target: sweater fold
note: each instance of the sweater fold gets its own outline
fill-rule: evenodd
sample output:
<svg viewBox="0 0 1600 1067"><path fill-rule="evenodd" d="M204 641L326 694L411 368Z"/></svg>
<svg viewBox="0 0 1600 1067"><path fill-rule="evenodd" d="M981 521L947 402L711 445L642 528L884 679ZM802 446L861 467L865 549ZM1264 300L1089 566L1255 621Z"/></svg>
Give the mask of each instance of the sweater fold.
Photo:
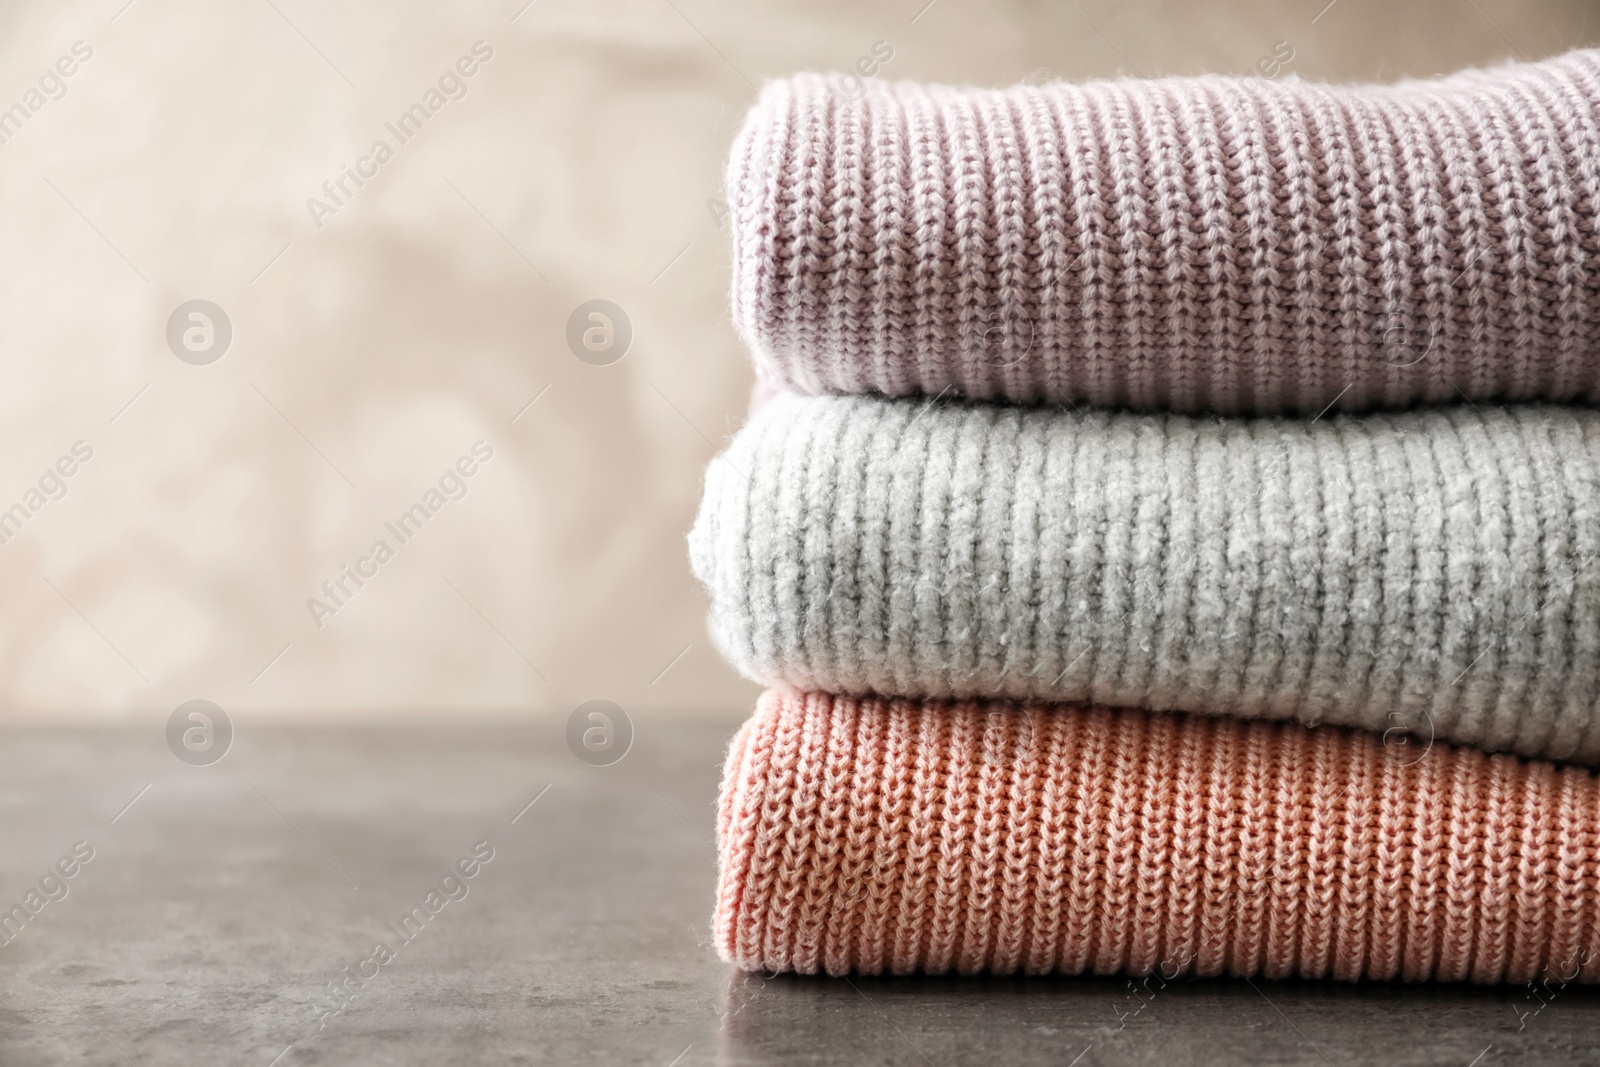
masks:
<svg viewBox="0 0 1600 1067"><path fill-rule="evenodd" d="M815 973L1109 973L1456 980L1478 982L1595 982L1600 974L1600 781L1584 770L1344 730L1083 707L860 699L777 690L767 692L731 747L718 811L719 879L713 939L724 958L750 971Z"/></svg>
<svg viewBox="0 0 1600 1067"><path fill-rule="evenodd" d="M999 90L874 81L861 88L817 74L768 82L736 140L726 176L733 237L733 315L763 376L800 393L953 394L1021 402L1079 402L1185 412L1315 414L1336 401L1343 412L1462 400L1600 401L1600 50L1578 50L1553 58L1388 85L1342 85L1218 76L1021 85Z"/></svg>
<svg viewBox="0 0 1600 1067"><path fill-rule="evenodd" d="M760 683L858 695L1070 701L1393 730L1531 756L1600 762L1600 421L1598 411L1547 406L1459 407L1359 417L1216 419L864 398L780 396L755 414L711 467L690 544L693 568L710 592L712 634L725 657Z"/></svg>

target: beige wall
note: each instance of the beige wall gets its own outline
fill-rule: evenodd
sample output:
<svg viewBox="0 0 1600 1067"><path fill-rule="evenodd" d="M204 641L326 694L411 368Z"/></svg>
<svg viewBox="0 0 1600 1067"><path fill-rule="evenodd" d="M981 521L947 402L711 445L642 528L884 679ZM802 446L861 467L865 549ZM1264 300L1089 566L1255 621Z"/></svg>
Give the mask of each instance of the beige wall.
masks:
<svg viewBox="0 0 1600 1067"><path fill-rule="evenodd" d="M0 551L0 714L164 717L179 701L204 696L237 713L444 709L565 712L582 699L606 696L639 715L729 710L754 695L710 649L683 545L704 464L740 417L750 376L726 313L727 255L711 211L725 148L759 80L801 68L844 68L882 39L895 50L883 76L998 84L1031 77L1250 70L1282 40L1295 52L1288 71L1310 78L1387 78L1600 42L1600 8L1579 0L1338 0L1312 25L1324 3L1007 2L710 4L704 0L549 0L478 3L134 0L0 7L0 108L16 102L79 39L94 53L0 150L0 367L0 508L18 500L80 439L94 454ZM496 450L468 486L319 629L306 600L385 532L384 528L479 439ZM591 297L617 302L634 324L632 351L611 367L582 364L563 341L568 314ZM234 327L230 350L210 366L180 363L163 336L172 309L194 297L220 304ZM410 144L383 129L480 39L494 54ZM381 136L397 149L369 183L317 228L305 202Z"/></svg>

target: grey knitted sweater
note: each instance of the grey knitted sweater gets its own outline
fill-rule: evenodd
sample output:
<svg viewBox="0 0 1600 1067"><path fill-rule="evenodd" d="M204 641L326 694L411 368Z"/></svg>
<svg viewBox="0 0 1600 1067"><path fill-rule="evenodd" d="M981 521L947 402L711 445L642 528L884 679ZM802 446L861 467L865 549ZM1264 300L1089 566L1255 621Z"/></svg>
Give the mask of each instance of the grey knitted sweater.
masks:
<svg viewBox="0 0 1600 1067"><path fill-rule="evenodd" d="M769 82L734 144L726 177L733 230L733 314L763 376L795 392L940 395L1223 413L1318 413L1338 398L1341 412L1473 398L1600 401L1600 49L1383 87L1213 76L976 89L874 81L859 95L818 74Z"/></svg>
<svg viewBox="0 0 1600 1067"><path fill-rule="evenodd" d="M1304 420L1195 418L860 398L779 396L756 413L708 472L704 502L689 541L693 567L710 592L712 631L724 655L757 681L849 694L1034 698L1343 724L1593 763L1600 754L1600 412L1535 405Z"/></svg>

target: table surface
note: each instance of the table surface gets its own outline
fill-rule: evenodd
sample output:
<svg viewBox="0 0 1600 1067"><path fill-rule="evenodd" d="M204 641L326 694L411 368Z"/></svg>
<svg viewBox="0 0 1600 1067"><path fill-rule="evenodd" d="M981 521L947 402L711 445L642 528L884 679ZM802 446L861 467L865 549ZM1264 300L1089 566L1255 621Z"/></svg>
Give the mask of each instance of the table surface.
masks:
<svg viewBox="0 0 1600 1067"><path fill-rule="evenodd" d="M925 1064L1440 1064L1600 1064L1600 998L1586 990L1198 980L1135 988L1125 979L814 979L741 975L717 960L707 931L716 860L711 840L720 758L734 721L684 723L637 718L633 748L613 767L589 767L567 750L561 723L286 727L237 722L232 750L213 766L184 765L151 730L7 728L0 748L0 908L38 908L0 953L0 1064L231 1064L284 1067L308 1064ZM66 880L47 877L81 840L94 854ZM473 849L493 856L465 880L446 876ZM423 908L403 942L392 927L415 906ZM331 991L349 973L360 990L342 1002Z"/></svg>

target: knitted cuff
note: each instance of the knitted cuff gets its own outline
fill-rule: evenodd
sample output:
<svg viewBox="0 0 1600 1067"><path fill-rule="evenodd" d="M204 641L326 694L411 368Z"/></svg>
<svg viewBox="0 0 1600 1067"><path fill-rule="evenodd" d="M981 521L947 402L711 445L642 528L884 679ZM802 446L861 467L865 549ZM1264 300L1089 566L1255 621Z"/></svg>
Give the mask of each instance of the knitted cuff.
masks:
<svg viewBox="0 0 1600 1067"><path fill-rule="evenodd" d="M735 144L726 176L733 232L733 314L763 373L799 392L923 393L1195 411L1315 414L1337 399L1342 411L1470 398L1600 401L1600 51L1587 49L1548 60L1384 86L1330 86L1261 78L1193 77L969 90L905 83L850 83L807 74L767 84Z"/></svg>
<svg viewBox="0 0 1600 1067"><path fill-rule="evenodd" d="M712 465L690 546L694 570L710 591L712 633L726 658L757 682L849 694L1074 701L1398 730L1532 756L1600 762L1600 446L1600 411L1527 405L1487 410L1467 405L1397 415L1243 420L790 395L767 402Z"/></svg>
<svg viewBox="0 0 1600 1067"><path fill-rule="evenodd" d="M768 691L730 749L719 812L720 875L713 936L724 959L749 970L843 973L1136 973L1471 980L1475 982L1594 981L1600 977L1600 785L1589 772L1435 744L1426 748L1358 732L1069 706L911 703Z"/></svg>

